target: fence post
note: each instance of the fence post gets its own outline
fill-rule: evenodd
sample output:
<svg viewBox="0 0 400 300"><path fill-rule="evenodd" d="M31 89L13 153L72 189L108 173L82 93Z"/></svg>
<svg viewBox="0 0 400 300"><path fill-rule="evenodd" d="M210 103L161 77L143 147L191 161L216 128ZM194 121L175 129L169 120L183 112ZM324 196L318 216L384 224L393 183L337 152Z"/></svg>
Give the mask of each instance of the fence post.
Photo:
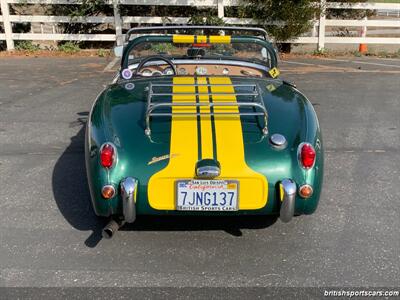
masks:
<svg viewBox="0 0 400 300"><path fill-rule="evenodd" d="M119 46L123 45L122 25L122 20L120 15L119 8L118 4L119 0L113 0L113 4L114 20L116 35L116 40L117 46Z"/></svg>
<svg viewBox="0 0 400 300"><path fill-rule="evenodd" d="M325 45L325 35L326 15L326 0L320 0L320 9L321 9L319 21L318 40L318 50L321 51L324 49Z"/></svg>
<svg viewBox="0 0 400 300"><path fill-rule="evenodd" d="M224 18L224 5L223 0L217 0L218 16L220 18Z"/></svg>
<svg viewBox="0 0 400 300"><path fill-rule="evenodd" d="M311 35L312 37L316 37L317 35L317 29L316 22L314 22L313 25Z"/></svg>
<svg viewBox="0 0 400 300"><path fill-rule="evenodd" d="M11 24L9 18L9 9L8 5L7 0L0 0L1 8L3 19L4 28L6 41L7 49L8 51L13 50L14 50L14 42L12 38L12 29Z"/></svg>

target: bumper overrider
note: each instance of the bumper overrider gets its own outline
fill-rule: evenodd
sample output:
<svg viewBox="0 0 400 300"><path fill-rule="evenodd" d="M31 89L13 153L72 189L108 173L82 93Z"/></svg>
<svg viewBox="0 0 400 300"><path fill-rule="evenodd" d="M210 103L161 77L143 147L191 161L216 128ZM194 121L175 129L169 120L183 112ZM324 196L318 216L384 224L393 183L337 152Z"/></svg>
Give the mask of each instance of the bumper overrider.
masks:
<svg viewBox="0 0 400 300"><path fill-rule="evenodd" d="M108 239L112 238L115 233L120 227L124 225L125 222L129 223L133 223L136 219L136 204L138 184L138 180L134 178L130 177L126 177L121 181L120 186L122 206L123 218L111 219L109 223L103 228L102 235L103 237Z"/></svg>
<svg viewBox="0 0 400 300"><path fill-rule="evenodd" d="M295 211L295 207L296 193L297 189L296 184L293 180L289 179L285 179L280 182L279 186L280 188L280 192L279 190L281 204L280 207L280 218L283 222L287 223L287 222L291 221Z"/></svg>
<svg viewBox="0 0 400 300"><path fill-rule="evenodd" d="M137 194L138 181L135 179L131 177L127 177L121 181L120 188L121 186L121 193L123 212L124 220L128 223L132 223L135 221L136 217L136 206L135 206Z"/></svg>

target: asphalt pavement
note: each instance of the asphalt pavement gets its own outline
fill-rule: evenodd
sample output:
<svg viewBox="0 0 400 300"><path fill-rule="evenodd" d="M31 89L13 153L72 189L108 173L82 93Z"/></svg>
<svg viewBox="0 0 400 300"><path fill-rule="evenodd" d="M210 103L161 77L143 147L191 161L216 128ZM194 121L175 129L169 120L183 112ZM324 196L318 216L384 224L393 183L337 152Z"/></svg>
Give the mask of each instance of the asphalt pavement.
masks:
<svg viewBox="0 0 400 300"><path fill-rule="evenodd" d="M0 65L0 286L64 286L203 287L252 287L263 286L312 287L318 286L341 287L400 287L400 59L350 58L329 59L297 58L281 61L282 77L295 82L314 105L320 120L326 151L324 185L319 208L314 215L297 217L287 225L273 217L205 218L140 217L134 225L126 226L111 240L101 240L101 232L104 222L95 217L90 203L84 164L84 125L93 101L114 75L114 70L103 71L110 59L100 58L59 58L1 57Z"/></svg>

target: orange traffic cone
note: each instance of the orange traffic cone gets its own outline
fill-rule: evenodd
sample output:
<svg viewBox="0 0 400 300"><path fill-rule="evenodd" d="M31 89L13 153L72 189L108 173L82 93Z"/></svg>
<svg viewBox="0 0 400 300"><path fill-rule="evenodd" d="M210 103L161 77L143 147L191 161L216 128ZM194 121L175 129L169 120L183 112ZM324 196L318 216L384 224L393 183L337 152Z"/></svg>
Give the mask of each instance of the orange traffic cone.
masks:
<svg viewBox="0 0 400 300"><path fill-rule="evenodd" d="M366 53L368 51L367 46L367 44L365 44L361 43L360 45L359 43L359 52L362 53ZM361 37L364 38L366 37L367 29L366 25L365 27L364 25L361 29ZM367 20L367 17L365 17L364 20Z"/></svg>
<svg viewBox="0 0 400 300"><path fill-rule="evenodd" d="M359 44L359 52L362 53L367 53L368 50L367 45L368 44Z"/></svg>

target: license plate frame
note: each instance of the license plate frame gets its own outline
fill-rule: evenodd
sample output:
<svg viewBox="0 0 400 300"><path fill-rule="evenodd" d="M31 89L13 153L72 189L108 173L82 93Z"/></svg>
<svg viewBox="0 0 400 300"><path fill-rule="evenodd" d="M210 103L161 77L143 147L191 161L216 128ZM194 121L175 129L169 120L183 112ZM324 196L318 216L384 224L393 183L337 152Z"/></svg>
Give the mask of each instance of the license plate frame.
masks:
<svg viewBox="0 0 400 300"><path fill-rule="evenodd" d="M239 210L239 192L240 186L238 180L230 180L218 179L214 180L200 179L180 179L175 181L175 209L178 211L184 211L191 212L189 211L210 212L233 212ZM222 184L222 183L227 185L232 184L236 185L236 206L218 206L211 209L188 209L178 205L179 199L179 184L184 183L186 184L190 182L200 182L205 184L208 183L213 182L213 184ZM194 205L192 207L194 208L199 207ZM228 209L221 209L224 207Z"/></svg>

